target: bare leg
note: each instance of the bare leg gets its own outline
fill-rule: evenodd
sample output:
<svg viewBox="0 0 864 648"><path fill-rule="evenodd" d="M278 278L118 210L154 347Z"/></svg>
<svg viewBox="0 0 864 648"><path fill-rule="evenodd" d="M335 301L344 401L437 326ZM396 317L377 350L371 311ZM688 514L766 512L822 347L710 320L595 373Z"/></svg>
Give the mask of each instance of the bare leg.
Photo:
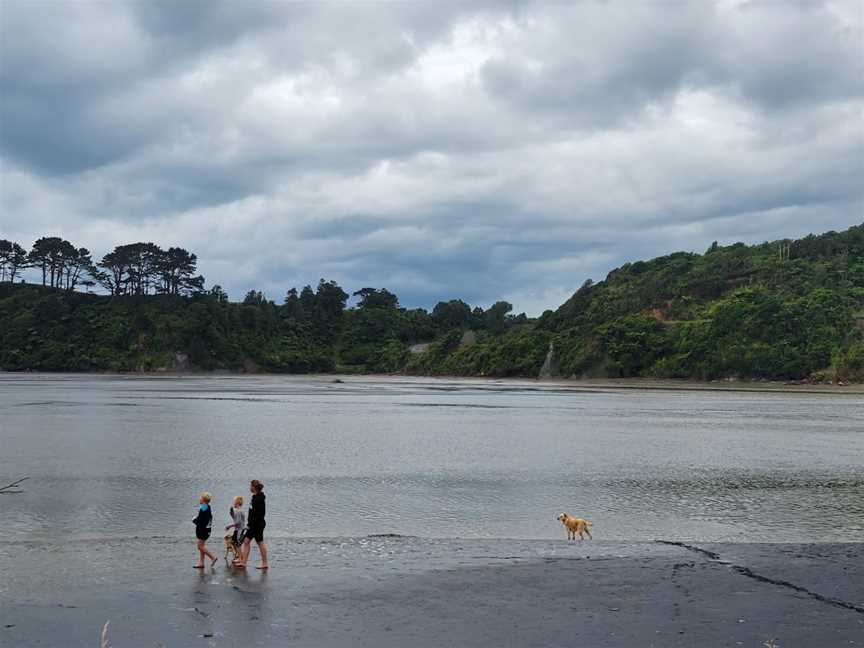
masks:
<svg viewBox="0 0 864 648"><path fill-rule="evenodd" d="M199 557L197 564L193 567L198 568L203 568L204 564L204 541L199 539L197 542L197 546Z"/></svg>
<svg viewBox="0 0 864 648"><path fill-rule="evenodd" d="M219 558L209 550L206 546L204 542L202 542L202 564L203 562L203 556L207 556L211 561L211 567L215 565Z"/></svg>
<svg viewBox="0 0 864 648"><path fill-rule="evenodd" d="M236 564L239 566L245 567L249 554L251 550L251 538L246 538L243 543L240 550L240 555Z"/></svg>
<svg viewBox="0 0 864 648"><path fill-rule="evenodd" d="M261 557L261 565L257 568L262 569L269 569L268 558L268 554L267 550L266 543L262 542L257 543Z"/></svg>

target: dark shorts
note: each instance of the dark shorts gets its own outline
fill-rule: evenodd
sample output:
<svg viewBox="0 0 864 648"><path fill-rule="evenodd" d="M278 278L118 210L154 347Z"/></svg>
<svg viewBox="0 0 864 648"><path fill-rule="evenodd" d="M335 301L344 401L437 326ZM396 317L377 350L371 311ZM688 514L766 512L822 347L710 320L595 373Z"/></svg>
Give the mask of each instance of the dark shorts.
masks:
<svg viewBox="0 0 864 648"><path fill-rule="evenodd" d="M261 528L247 528L244 538L245 539L255 540L257 543L263 542L263 537L264 531L263 527Z"/></svg>
<svg viewBox="0 0 864 648"><path fill-rule="evenodd" d="M206 541L210 536L211 529L196 529L196 537L198 540L202 540Z"/></svg>

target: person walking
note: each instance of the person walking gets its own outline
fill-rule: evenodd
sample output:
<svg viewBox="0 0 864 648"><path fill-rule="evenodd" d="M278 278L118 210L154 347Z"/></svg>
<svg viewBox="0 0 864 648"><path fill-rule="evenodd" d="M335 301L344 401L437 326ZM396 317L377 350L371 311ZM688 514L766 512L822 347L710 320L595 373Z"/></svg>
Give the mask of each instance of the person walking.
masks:
<svg viewBox="0 0 864 648"><path fill-rule="evenodd" d="M230 515L232 523L226 526L225 530L233 529L232 537L232 541L235 547L241 548L246 528L246 515L242 508L244 501L243 496L238 496L233 499L233 504L230 510Z"/></svg>
<svg viewBox="0 0 864 648"><path fill-rule="evenodd" d="M254 538L261 556L261 564L255 568L265 570L269 569L267 546L264 541L263 535L266 524L266 499L263 491L264 486L259 480L251 480L249 489L252 494L247 521L247 528L241 552L241 560L234 562L237 567L245 568L251 551L251 544Z"/></svg>
<svg viewBox="0 0 864 648"><path fill-rule="evenodd" d="M209 492L202 492L199 498L199 505L198 514L193 521L195 525L196 529L197 548L199 553L199 559L194 568L199 569L203 569L205 556L211 559L211 566L215 566L218 559L206 546L206 542L209 537L211 532L212 516L212 511L210 506L211 496Z"/></svg>

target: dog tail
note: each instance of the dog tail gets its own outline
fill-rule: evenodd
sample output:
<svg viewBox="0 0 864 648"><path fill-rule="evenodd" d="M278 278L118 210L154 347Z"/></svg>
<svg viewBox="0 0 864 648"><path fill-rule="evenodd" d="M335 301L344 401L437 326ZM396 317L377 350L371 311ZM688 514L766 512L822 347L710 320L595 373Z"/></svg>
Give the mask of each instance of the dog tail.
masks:
<svg viewBox="0 0 864 648"><path fill-rule="evenodd" d="M593 526L593 522L589 520L585 520L586 526Z"/></svg>

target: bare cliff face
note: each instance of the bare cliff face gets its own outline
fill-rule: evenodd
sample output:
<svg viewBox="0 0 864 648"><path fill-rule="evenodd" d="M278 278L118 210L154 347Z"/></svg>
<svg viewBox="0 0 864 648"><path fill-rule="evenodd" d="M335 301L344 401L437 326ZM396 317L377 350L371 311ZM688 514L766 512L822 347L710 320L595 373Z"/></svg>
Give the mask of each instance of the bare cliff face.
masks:
<svg viewBox="0 0 864 648"><path fill-rule="evenodd" d="M187 372L191 370L191 365L190 360L188 354L184 353L180 351L176 351L174 355L174 371L179 372Z"/></svg>
<svg viewBox="0 0 864 648"><path fill-rule="evenodd" d="M551 378L560 376L559 369L559 364L555 353L554 342L550 342L548 351L544 362L539 373L538 378Z"/></svg>

